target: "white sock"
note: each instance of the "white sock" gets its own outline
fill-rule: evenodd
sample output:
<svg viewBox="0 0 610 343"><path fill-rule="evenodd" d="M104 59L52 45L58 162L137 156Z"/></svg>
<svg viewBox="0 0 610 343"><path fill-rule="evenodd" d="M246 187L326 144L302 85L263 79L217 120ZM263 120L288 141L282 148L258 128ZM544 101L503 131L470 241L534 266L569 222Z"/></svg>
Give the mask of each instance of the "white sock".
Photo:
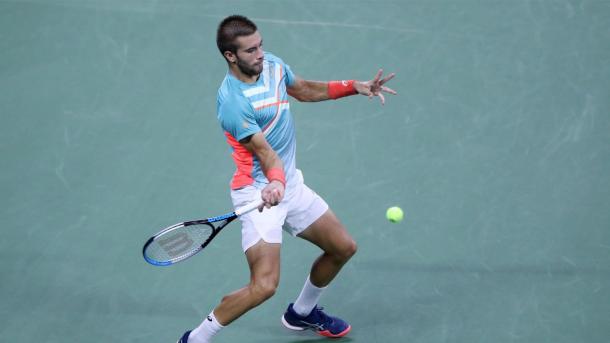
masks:
<svg viewBox="0 0 610 343"><path fill-rule="evenodd" d="M188 341L190 343L210 343L212 337L220 331L224 327L218 322L214 314L213 310L203 321L202 323L189 334Z"/></svg>
<svg viewBox="0 0 610 343"><path fill-rule="evenodd" d="M309 315L316 305L317 305L322 293L327 287L319 288L312 284L309 277L308 277L302 290L299 296L295 302L293 306L294 311L301 316L305 316Z"/></svg>

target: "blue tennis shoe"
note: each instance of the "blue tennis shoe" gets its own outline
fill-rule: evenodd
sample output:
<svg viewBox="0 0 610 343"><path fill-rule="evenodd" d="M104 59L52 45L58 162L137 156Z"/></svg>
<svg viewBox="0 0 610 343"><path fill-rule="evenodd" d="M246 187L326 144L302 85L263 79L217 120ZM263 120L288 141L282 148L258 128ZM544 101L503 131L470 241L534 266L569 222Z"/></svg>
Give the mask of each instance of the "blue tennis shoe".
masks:
<svg viewBox="0 0 610 343"><path fill-rule="evenodd" d="M300 331L308 329L312 330L322 336L332 338L337 338L345 336L351 329L351 326L343 320L339 318L331 316L323 312L323 308L316 306L308 316L301 316L294 311L292 302L282 317L282 321L283 325L292 330Z"/></svg>

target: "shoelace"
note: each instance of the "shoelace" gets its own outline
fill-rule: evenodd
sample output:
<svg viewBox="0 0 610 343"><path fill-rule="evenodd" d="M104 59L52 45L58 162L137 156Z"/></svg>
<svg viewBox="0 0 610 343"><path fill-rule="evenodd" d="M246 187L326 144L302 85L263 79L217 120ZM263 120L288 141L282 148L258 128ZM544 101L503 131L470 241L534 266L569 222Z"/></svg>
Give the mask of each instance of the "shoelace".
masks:
<svg viewBox="0 0 610 343"><path fill-rule="evenodd" d="M332 319L328 315L323 312L324 307L316 307L315 306L314 311L316 311L323 323L322 325L332 322Z"/></svg>

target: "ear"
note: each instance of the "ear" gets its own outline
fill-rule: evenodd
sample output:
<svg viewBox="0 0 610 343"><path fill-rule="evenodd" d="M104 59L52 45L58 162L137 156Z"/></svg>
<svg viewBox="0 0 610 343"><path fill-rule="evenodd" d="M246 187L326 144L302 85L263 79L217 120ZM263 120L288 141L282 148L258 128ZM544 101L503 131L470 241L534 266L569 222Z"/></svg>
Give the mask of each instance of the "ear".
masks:
<svg viewBox="0 0 610 343"><path fill-rule="evenodd" d="M223 54L226 59L229 63L236 63L237 59L237 57L233 52L229 51L225 51Z"/></svg>

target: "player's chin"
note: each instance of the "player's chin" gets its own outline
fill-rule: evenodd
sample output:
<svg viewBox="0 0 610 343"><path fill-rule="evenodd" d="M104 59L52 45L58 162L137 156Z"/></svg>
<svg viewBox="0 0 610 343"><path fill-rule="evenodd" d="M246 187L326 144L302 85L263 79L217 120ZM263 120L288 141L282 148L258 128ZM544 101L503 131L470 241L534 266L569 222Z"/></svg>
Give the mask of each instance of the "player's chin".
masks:
<svg viewBox="0 0 610 343"><path fill-rule="evenodd" d="M247 68L243 68L241 69L244 74L251 76L259 76L262 72L263 68L262 63L260 66L254 65L251 66Z"/></svg>
<svg viewBox="0 0 610 343"><path fill-rule="evenodd" d="M259 64L255 64L252 69L256 75L259 75L263 70L263 66L262 62Z"/></svg>

